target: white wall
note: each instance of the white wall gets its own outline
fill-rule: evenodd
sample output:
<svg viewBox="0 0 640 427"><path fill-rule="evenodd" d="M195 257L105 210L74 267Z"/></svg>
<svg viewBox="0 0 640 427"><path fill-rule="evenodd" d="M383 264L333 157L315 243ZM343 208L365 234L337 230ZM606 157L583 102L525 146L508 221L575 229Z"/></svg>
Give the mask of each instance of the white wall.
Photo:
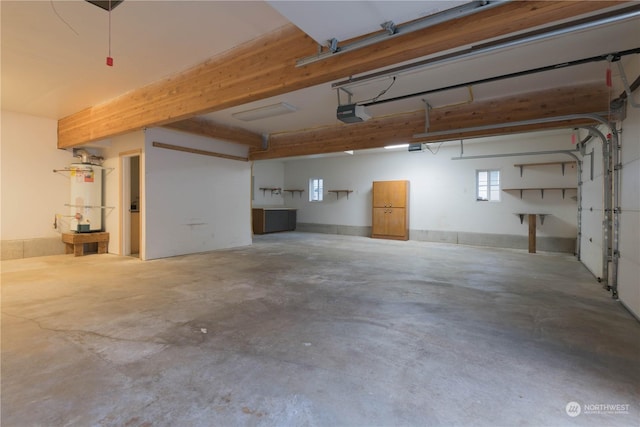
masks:
<svg viewBox="0 0 640 427"><path fill-rule="evenodd" d="M285 197L291 197L290 193L281 192L280 194L266 190L260 190L260 188L284 188L284 163L281 161L262 161L253 163L253 207L265 207L282 206L285 202Z"/></svg>
<svg viewBox="0 0 640 427"><path fill-rule="evenodd" d="M56 213L65 214L70 210L64 204L69 203L70 191L69 174L53 173L53 169L61 169L67 167L74 160L70 152L57 149L57 121L8 111L2 111L0 147L1 157L1 239L3 243L3 259L43 255L58 253L64 249L58 233L54 230L53 225Z"/></svg>
<svg viewBox="0 0 640 427"><path fill-rule="evenodd" d="M144 232L146 236L146 250L145 259L151 259L246 245L251 244L251 198L250 194L251 170L250 163L164 149L151 146L154 141L239 156L247 156L246 147L159 128L153 128L145 131L145 203L143 207L146 223Z"/></svg>
<svg viewBox="0 0 640 427"><path fill-rule="evenodd" d="M627 308L640 318L640 164L640 109L628 106L627 117L622 124L623 131L621 139L622 150L621 155L622 170L621 187L620 243L619 247L620 255L619 264L618 287L619 298ZM628 80L633 81L640 73L640 59L637 55L633 55L623 62ZM633 94L634 101L640 104L640 89Z"/></svg>
<svg viewBox="0 0 640 427"><path fill-rule="evenodd" d="M501 202L476 202L475 185L477 169L501 169L502 188L517 187L575 187L577 182L576 169L568 167L563 177L559 165L525 169L523 178L514 163L541 162L573 159L559 154L456 161L450 159L460 155L459 143L450 143L442 146L437 154L402 151L311 159L285 161L285 188L307 188L309 177L323 177L325 191L333 189L353 189L348 199L344 195L326 194L323 203L309 203L307 192L302 199L296 197L284 199L287 205L298 209L298 223L333 224L352 226L371 226L371 198L372 180L410 180L410 227L413 239L418 230L481 233L526 236L528 232L527 222L521 223L515 212L550 213L543 225L538 224L538 236L575 238L577 219L576 190L568 191L564 199L559 191L546 191L542 200L540 192L526 192L521 200L519 193L501 193ZM464 155L469 156L497 153L573 149L570 131L556 131L543 133L491 138L464 143Z"/></svg>

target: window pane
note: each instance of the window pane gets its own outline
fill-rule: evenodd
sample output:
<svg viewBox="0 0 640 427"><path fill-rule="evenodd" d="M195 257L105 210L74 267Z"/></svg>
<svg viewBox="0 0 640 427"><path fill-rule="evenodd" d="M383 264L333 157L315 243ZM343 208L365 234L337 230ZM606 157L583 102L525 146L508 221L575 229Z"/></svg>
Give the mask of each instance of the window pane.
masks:
<svg viewBox="0 0 640 427"><path fill-rule="evenodd" d="M499 200L500 194L500 170L478 170L477 173L477 184L476 182L477 196L477 200Z"/></svg>
<svg viewBox="0 0 640 427"><path fill-rule="evenodd" d="M494 171L490 171L490 200L496 201L500 200L500 195L499 191L500 185L500 171L496 170L492 170Z"/></svg>
<svg viewBox="0 0 640 427"><path fill-rule="evenodd" d="M323 179L317 178L311 178L309 181L309 201L323 201Z"/></svg>

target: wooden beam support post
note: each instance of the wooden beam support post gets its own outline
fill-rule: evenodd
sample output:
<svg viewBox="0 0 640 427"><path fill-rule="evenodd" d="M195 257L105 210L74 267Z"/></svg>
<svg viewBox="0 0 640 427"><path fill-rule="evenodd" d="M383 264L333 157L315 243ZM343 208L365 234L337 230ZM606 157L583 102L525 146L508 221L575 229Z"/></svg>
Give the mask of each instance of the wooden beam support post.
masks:
<svg viewBox="0 0 640 427"><path fill-rule="evenodd" d="M624 2L606 1L516 1L505 3L485 11L443 23L302 67L296 67L296 60L316 52L316 43L293 25L285 27L269 35L248 43L181 73L133 91L100 105L88 108L58 121L58 148L67 148L149 127L159 126L211 112L282 94L421 57L506 35L611 7Z"/></svg>
<svg viewBox="0 0 640 427"><path fill-rule="evenodd" d="M528 214L528 226L529 230L528 239L528 253L536 253L536 226L537 218L536 214Z"/></svg>

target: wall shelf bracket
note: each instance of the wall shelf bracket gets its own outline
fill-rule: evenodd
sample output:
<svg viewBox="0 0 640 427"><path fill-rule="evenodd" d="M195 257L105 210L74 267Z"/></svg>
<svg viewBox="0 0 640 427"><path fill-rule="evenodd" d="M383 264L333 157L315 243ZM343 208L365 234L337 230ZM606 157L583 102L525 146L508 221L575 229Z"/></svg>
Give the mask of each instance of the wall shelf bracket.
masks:
<svg viewBox="0 0 640 427"><path fill-rule="evenodd" d="M523 224L525 216L533 215L539 217L540 219L540 224L543 225L546 217L547 216L551 214L541 213L532 214L526 213L516 213L520 220L520 223Z"/></svg>
<svg viewBox="0 0 640 427"><path fill-rule="evenodd" d="M274 194L277 195L281 194L282 189L279 187L264 187L263 188L259 188L263 193L263 197L264 195L265 197L266 191L270 191L271 195L273 196Z"/></svg>
<svg viewBox="0 0 640 427"><path fill-rule="evenodd" d="M299 197L302 198L302 195L305 190L303 189L286 189L282 190L282 191L290 193L292 197L296 192L299 193Z"/></svg>
<svg viewBox="0 0 640 427"><path fill-rule="evenodd" d="M328 190L329 193L335 193L336 195L336 199L338 199L340 193L345 193L348 200L349 196L349 194L353 192L353 190Z"/></svg>

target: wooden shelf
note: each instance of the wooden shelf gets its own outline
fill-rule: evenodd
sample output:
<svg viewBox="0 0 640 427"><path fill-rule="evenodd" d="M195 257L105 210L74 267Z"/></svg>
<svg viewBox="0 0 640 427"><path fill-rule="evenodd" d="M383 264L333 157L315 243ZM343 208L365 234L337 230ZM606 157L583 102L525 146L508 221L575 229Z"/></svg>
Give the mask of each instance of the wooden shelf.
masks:
<svg viewBox="0 0 640 427"><path fill-rule="evenodd" d="M282 190L281 188L277 187L265 187L261 188L258 189L263 192L263 196L265 196L266 191L270 191L270 192L272 196L275 194L280 194Z"/></svg>
<svg viewBox="0 0 640 427"><path fill-rule="evenodd" d="M519 191L521 199L522 199L524 191L540 191L541 195L541 198L544 198L544 192L547 190L561 190L563 199L565 198L565 194L567 190L577 190L577 187L560 187L558 188L546 187L544 188L506 188L501 191L505 191L503 192Z"/></svg>
<svg viewBox="0 0 640 427"><path fill-rule="evenodd" d="M305 190L303 189L285 189L281 191L292 193L290 194L293 196L297 191L299 194L300 198L302 198L302 195Z"/></svg>
<svg viewBox="0 0 640 427"><path fill-rule="evenodd" d="M531 163L514 164L514 167L520 167L520 176L523 177L523 169L526 167L547 166L552 165L560 165L561 167L563 177L565 173L565 165L576 165L576 161L558 161L554 162Z"/></svg>
<svg viewBox="0 0 640 427"><path fill-rule="evenodd" d="M345 193L347 197L347 199L349 198L349 194L353 192L353 190L328 190L329 193L336 193L336 199L338 199L340 193Z"/></svg>

